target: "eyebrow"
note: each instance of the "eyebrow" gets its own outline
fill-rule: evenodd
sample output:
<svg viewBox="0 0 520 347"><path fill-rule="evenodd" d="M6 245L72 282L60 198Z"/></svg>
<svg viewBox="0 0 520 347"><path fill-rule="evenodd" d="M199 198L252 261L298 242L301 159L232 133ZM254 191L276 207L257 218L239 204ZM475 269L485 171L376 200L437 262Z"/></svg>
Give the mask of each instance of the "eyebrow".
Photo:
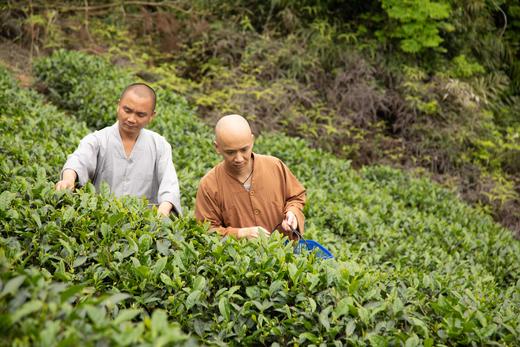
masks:
<svg viewBox="0 0 520 347"><path fill-rule="evenodd" d="M123 108L132 112L135 112L137 115L142 116L146 116L148 113L145 111L136 111L130 107L126 105L123 105Z"/></svg>

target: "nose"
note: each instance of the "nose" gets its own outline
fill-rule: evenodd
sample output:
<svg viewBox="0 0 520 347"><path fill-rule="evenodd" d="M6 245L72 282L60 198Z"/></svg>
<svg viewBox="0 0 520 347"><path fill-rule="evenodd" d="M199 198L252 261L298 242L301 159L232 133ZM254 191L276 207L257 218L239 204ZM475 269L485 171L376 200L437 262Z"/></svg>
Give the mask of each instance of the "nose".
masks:
<svg viewBox="0 0 520 347"><path fill-rule="evenodd" d="M136 120L135 117L134 113L130 113L128 116L127 121L129 123L133 123L131 124L135 123Z"/></svg>
<svg viewBox="0 0 520 347"><path fill-rule="evenodd" d="M241 153L237 153L234 158L234 162L238 164L244 161L244 158L242 154Z"/></svg>

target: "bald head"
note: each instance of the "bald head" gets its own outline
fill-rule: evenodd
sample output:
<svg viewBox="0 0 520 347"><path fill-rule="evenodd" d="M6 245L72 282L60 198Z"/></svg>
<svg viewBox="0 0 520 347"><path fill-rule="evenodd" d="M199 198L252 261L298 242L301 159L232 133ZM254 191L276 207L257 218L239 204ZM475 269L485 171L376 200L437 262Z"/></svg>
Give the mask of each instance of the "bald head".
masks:
<svg viewBox="0 0 520 347"><path fill-rule="evenodd" d="M246 119L239 115L229 115L221 118L217 123L215 127L215 140L214 144L217 151L224 158L224 164L228 171L240 177L244 174L252 171L252 153L254 142L254 138L249 124Z"/></svg>
<svg viewBox="0 0 520 347"><path fill-rule="evenodd" d="M219 119L215 127L215 136L217 142L222 142L226 143L230 140L237 139L250 139L252 136L252 132L248 122L245 118L239 115L228 115Z"/></svg>
<svg viewBox="0 0 520 347"><path fill-rule="evenodd" d="M156 103L156 95L155 91L151 87L144 83L135 83L126 87L124 91L123 91L121 95L120 100L123 99L126 94L130 92L135 94L136 95L141 98L150 98L152 101L152 111L156 110L155 109Z"/></svg>

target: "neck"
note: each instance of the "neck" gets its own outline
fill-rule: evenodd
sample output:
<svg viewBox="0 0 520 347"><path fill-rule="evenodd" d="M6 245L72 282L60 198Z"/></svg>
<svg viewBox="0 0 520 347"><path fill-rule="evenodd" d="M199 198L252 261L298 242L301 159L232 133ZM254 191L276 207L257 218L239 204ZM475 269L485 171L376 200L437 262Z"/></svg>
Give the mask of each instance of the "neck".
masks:
<svg viewBox="0 0 520 347"><path fill-rule="evenodd" d="M131 133L125 132L120 126L119 129L119 133L123 141L131 141L135 142L140 132L135 133Z"/></svg>
<svg viewBox="0 0 520 347"><path fill-rule="evenodd" d="M228 167L226 166L227 171L235 178L240 181L242 181L248 176L249 176L253 169L253 160L251 159L248 164L243 168L239 170L237 170L234 168L230 166Z"/></svg>

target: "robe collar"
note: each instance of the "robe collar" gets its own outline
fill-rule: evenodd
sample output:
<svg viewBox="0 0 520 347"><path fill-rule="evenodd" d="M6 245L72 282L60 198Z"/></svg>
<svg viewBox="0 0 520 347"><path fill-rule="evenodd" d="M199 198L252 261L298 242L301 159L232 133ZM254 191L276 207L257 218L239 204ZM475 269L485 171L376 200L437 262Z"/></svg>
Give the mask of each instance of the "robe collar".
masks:
<svg viewBox="0 0 520 347"><path fill-rule="evenodd" d="M111 126L112 130L112 133L115 137L118 143L117 149L122 158L127 159L131 159L138 148L139 143L140 144L142 136L141 135L143 129L140 131L136 139L136 141L129 156L127 157L125 152L122 138L120 133L119 126L119 122L117 121Z"/></svg>
<svg viewBox="0 0 520 347"><path fill-rule="evenodd" d="M224 171L228 177L229 177L234 181L244 190L246 190L245 189L242 184L233 174L228 171L226 167L225 162L222 163ZM251 183L251 187L253 187L255 176L255 165L256 161L255 158L255 154L253 151L251 155L252 163Z"/></svg>

